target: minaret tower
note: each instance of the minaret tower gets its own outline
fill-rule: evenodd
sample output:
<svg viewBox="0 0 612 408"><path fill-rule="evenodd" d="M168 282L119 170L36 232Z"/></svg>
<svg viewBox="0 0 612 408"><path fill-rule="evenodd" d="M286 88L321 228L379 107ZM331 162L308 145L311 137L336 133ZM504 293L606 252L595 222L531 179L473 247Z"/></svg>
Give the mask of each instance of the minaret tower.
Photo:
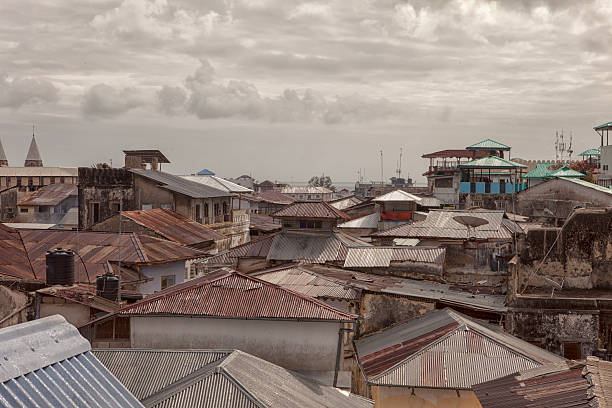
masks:
<svg viewBox="0 0 612 408"><path fill-rule="evenodd" d="M2 144L0 140L0 167L8 167L8 161L4 150Z"/></svg>

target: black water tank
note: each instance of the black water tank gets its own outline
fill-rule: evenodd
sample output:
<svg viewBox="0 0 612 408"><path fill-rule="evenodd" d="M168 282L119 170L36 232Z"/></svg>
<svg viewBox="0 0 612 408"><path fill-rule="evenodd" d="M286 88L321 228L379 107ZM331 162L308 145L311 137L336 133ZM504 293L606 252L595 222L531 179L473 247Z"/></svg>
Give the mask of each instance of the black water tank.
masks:
<svg viewBox="0 0 612 408"><path fill-rule="evenodd" d="M56 250L51 250L46 253L46 282L48 286L59 285L65 285L69 286L74 284L74 252L69 249L54 249Z"/></svg>
<svg viewBox="0 0 612 408"><path fill-rule="evenodd" d="M104 274L96 278L96 293L97 295L112 301L119 301L119 276L112 274Z"/></svg>

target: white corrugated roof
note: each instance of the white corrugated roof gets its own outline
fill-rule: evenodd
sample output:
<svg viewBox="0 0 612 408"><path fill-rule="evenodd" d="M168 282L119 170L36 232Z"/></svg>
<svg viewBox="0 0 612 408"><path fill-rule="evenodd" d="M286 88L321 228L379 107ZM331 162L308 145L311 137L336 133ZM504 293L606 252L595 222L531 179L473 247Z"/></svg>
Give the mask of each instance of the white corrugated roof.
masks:
<svg viewBox="0 0 612 408"><path fill-rule="evenodd" d="M421 198L415 195L406 192L402 190L396 190L391 192L375 198L371 201L382 202L390 201L388 202L397 201L414 201L418 202L421 201Z"/></svg>
<svg viewBox="0 0 612 408"><path fill-rule="evenodd" d="M197 175L195 176L181 176L182 178L209 186L210 187L233 193L252 193L253 190L232 182L216 176L212 175Z"/></svg>
<svg viewBox="0 0 612 408"><path fill-rule="evenodd" d="M378 227L379 213L374 213L365 216L348 221L337 226L339 228L362 228L377 229Z"/></svg>

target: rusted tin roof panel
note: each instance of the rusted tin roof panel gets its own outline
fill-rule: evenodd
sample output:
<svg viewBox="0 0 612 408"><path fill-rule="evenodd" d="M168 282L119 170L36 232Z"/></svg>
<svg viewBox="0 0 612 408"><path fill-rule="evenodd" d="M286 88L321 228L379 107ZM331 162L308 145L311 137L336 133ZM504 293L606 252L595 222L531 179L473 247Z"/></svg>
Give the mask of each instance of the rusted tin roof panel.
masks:
<svg viewBox="0 0 612 408"><path fill-rule="evenodd" d="M80 285L67 286L53 286L41 289L36 292L45 295L52 296L89 306L105 312L112 312L117 310L120 308L120 304L96 295L96 290L95 286L84 285Z"/></svg>
<svg viewBox="0 0 612 408"><path fill-rule="evenodd" d="M66 199L71 196L76 196L78 193L78 189L76 185L70 184L50 184L39 189L29 194L20 200L16 205L25 206L56 206Z"/></svg>
<svg viewBox="0 0 612 408"><path fill-rule="evenodd" d="M483 323L476 321L450 309L446 309L439 311L431 312L420 318L355 341L360 365L363 369L369 383L390 386L406 386L463 389L470 389L474 384L502 377L515 372L551 363L563 363L564 359Z"/></svg>
<svg viewBox="0 0 612 408"><path fill-rule="evenodd" d="M372 234L373 236L388 237L427 238L468 239L472 237L479 239L486 239L509 240L513 239L514 222L504 218L504 212L493 210L431 210L427 215L425 220L411 223L407 223L391 229ZM468 228L457 221L455 217L467 216L480 218L487 222L486 224L475 228ZM513 223L512 231L508 226ZM516 231L521 230L517 226Z"/></svg>
<svg viewBox="0 0 612 408"><path fill-rule="evenodd" d="M209 280L205 278L194 280L192 285L183 284L180 290L166 292L151 296L144 300L123 308L116 313L124 315L136 316L157 315L183 315L207 317L282 319L306 319L319 320L350 321L355 320L356 316L338 310L320 301L253 277L234 272Z"/></svg>
<svg viewBox="0 0 612 408"><path fill-rule="evenodd" d="M339 249L342 243L332 232L311 233L286 231L275 236L267 256L267 260L286 260L290 261L299 260L307 261L317 263L324 263L328 261L335 261L338 257Z"/></svg>
<svg viewBox="0 0 612 408"><path fill-rule="evenodd" d="M445 248L429 247L379 247L374 246L370 247L349 247L344 266L346 268L365 268L388 267L394 262L407 262L426 263L442 265L444 261L445 253Z"/></svg>
<svg viewBox="0 0 612 408"><path fill-rule="evenodd" d="M162 209L158 209L127 211L123 212L122 215L145 227L150 229L167 239L182 245L190 246L204 242L221 240L225 237L202 224L188 218L169 209Z"/></svg>
<svg viewBox="0 0 612 408"><path fill-rule="evenodd" d="M280 230L283 226L278 222L276 221L270 216L262 214L250 214L250 224L249 229L254 230L268 232Z"/></svg>
<svg viewBox="0 0 612 408"><path fill-rule="evenodd" d="M19 233L23 241L37 279L45 280L46 276L46 270L45 255L48 250L58 248L71 249L79 255L75 259L75 282L84 282L95 283L95 277L104 273L106 263L120 261L125 265L137 264L142 265L175 262L202 256L202 252L194 249L179 245L173 242L135 233L122 234L103 232L52 230L21 230ZM139 276L135 273L131 276L121 276L125 280L136 280ZM122 274L127 272L122 268Z"/></svg>
<svg viewBox="0 0 612 408"><path fill-rule="evenodd" d="M29 260L27 252L18 230L0 224L0 274L22 279L42 279L35 272Z"/></svg>
<svg viewBox="0 0 612 408"><path fill-rule="evenodd" d="M610 405L598 405L598 401L589 390L592 386L584 375L583 364L563 364L559 365L548 365L514 374L490 381L475 385L473 388L483 408L542 408L557 407L588 408L601 407Z"/></svg>
<svg viewBox="0 0 612 408"><path fill-rule="evenodd" d="M233 193L214 188L200 183L184 179L182 177L166 173L160 171L139 169L129 169L132 173L156 182L159 183L160 187L193 198L205 198L226 197L233 196Z"/></svg>
<svg viewBox="0 0 612 408"><path fill-rule="evenodd" d="M301 265L291 265L251 274L258 278L294 291L311 297L320 298L329 298L345 300L356 300L360 298L359 291L355 288L340 283L334 280L323 277Z"/></svg>
<svg viewBox="0 0 612 408"><path fill-rule="evenodd" d="M272 216L280 218L312 218L323 219L346 220L351 219L348 215L326 202L295 202L274 213Z"/></svg>

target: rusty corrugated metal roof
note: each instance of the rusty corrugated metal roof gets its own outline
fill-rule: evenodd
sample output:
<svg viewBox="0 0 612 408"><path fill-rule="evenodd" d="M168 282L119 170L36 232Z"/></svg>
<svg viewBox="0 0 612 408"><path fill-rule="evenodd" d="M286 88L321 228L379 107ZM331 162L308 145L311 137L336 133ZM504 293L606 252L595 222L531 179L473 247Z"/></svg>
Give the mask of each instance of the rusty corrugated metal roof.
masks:
<svg viewBox="0 0 612 408"><path fill-rule="evenodd" d="M296 202L291 204L272 214L273 217L284 218L310 218L343 220L350 220L349 216L326 202L320 201L322 202Z"/></svg>
<svg viewBox="0 0 612 408"><path fill-rule="evenodd" d="M281 229L282 225L274 220L271 216L262 214L256 214L252 213L254 214L250 214L250 223L249 228L252 230L256 230L266 232L277 231Z"/></svg>
<svg viewBox="0 0 612 408"><path fill-rule="evenodd" d="M19 230L23 242L37 279L44 280L46 276L46 268L45 257L47 250L59 248L71 249L79 255L75 259L75 281L94 283L96 276L105 273L105 266L107 262L119 262L128 265L147 265L169 263L199 257L204 253L195 249L179 245L173 242L149 236L132 233L121 234L105 232L54 230ZM122 268L122 280L128 281L140 278L136 272L130 276L123 276L127 271ZM5 268L0 265L0 273L10 275L10 267Z"/></svg>
<svg viewBox="0 0 612 408"><path fill-rule="evenodd" d="M416 263L426 263L443 265L446 251L445 248L435 247L390 247L372 246L370 247L349 247L344 264L344 268L366 268L389 267L393 263L411 262Z"/></svg>
<svg viewBox="0 0 612 408"><path fill-rule="evenodd" d="M601 364L606 366L603 370L607 372L608 378L606 384L609 388L612 383L609 378L612 373L612 362L600 362L596 359L589 357L586 364L573 362L554 365L546 365L535 369L523 371L490 381L475 385L473 388L483 408L548 408L553 407L582 408L611 407L610 400L596 390L598 379L591 376L590 367ZM598 366L597 373L601 371Z"/></svg>
<svg viewBox="0 0 612 408"><path fill-rule="evenodd" d="M165 238L181 245L191 246L206 242L221 240L225 237L202 224L188 218L169 209L158 209L125 211L121 214L126 217L141 225L154 231Z"/></svg>
<svg viewBox="0 0 612 408"><path fill-rule="evenodd" d="M269 191L258 192L253 194L245 195L242 198L248 201L261 202L266 202L275 204L284 205L290 204L296 201L294 198L283 194L275 190L267 190Z"/></svg>
<svg viewBox="0 0 612 408"><path fill-rule="evenodd" d="M504 211L490 210L431 210L427 215L425 220L416 222L403 224L394 228L372 234L372 236L383 237L426 238L467 239L474 236L478 239L509 240L513 239L513 233L507 226L515 223L507 218L504 222ZM467 216L481 218L487 221L487 224L468 230L468 228L456 221L454 217Z"/></svg>
<svg viewBox="0 0 612 408"><path fill-rule="evenodd" d="M116 314L132 316L163 315L182 315L208 317L275 319L295 319L345 321L354 321L357 316L340 311L322 302L312 298L256 278L233 271L211 279L195 279L191 285L187 282L178 289L150 296L144 300L122 308ZM107 318L113 314L106 316L100 319Z"/></svg>
<svg viewBox="0 0 612 408"><path fill-rule="evenodd" d="M518 371L532 368L551 363L562 363L564 359L483 323L478 322L449 309L432 312L420 318L363 338L355 342L360 366L370 384L392 386L408 386L459 389L468 389L481 382L499 378Z"/></svg>
<svg viewBox="0 0 612 408"><path fill-rule="evenodd" d="M336 280L327 278L314 272L302 264L291 264L291 265L274 268L255 273L250 275L263 280L311 297L320 298L327 298L347 300L358 300L360 297L360 291L356 288Z"/></svg>
<svg viewBox="0 0 612 408"><path fill-rule="evenodd" d="M78 193L78 186L71 184L50 184L30 193L19 201L18 201L17 205L22 206L55 206L59 204L70 196L76 196Z"/></svg>
<svg viewBox="0 0 612 408"><path fill-rule="evenodd" d="M28 256L24 243L18 230L8 227L0 223L0 274L21 279L43 279L37 276Z"/></svg>
<svg viewBox="0 0 612 408"><path fill-rule="evenodd" d="M120 308L120 304L96 295L96 290L95 286L83 285L76 284L71 286L53 286L37 290L37 293L57 297L92 307L105 312L112 312L117 310Z"/></svg>

